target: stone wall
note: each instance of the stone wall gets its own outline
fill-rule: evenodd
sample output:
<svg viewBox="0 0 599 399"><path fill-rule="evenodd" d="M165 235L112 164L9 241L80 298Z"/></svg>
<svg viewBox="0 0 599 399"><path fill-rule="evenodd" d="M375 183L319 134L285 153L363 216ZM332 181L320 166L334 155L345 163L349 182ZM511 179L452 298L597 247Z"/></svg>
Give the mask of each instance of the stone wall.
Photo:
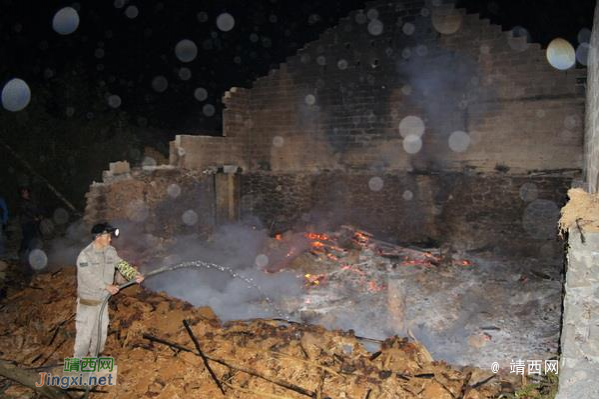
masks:
<svg viewBox="0 0 599 399"><path fill-rule="evenodd" d="M109 221L118 223L137 232L160 237L167 237L175 235L197 233L204 235L210 233L215 223L214 176L167 167L145 167L130 172L126 171L117 174L105 173L103 182L92 184L86 196L85 223L91 225L103 221Z"/></svg>
<svg viewBox="0 0 599 399"><path fill-rule="evenodd" d="M245 167L247 165L243 162L242 151L243 145L238 138L203 136L178 135L175 140L170 143L170 149L169 164L181 168L202 171L216 166L229 165L234 165Z"/></svg>
<svg viewBox="0 0 599 399"><path fill-rule="evenodd" d="M548 257L559 256L561 244L556 240L556 224L560 209L566 201L566 192L570 185L571 177L560 175L528 176L515 176L504 174L467 175L460 173L409 173L376 175L364 173L335 172L316 174L281 174L262 172L242 176L242 213L259 217L272 232L283 231L292 228L319 230L333 228L341 224L354 224L375 234L380 238L396 242L413 243L448 242L457 250L484 250L508 252L513 255Z"/></svg>
<svg viewBox="0 0 599 399"><path fill-rule="evenodd" d="M584 96L576 81L587 73L583 70L558 71L549 65L539 44L528 44L484 20L448 6L435 7L423 1L370 2L364 10L356 11L266 76L257 80L250 90L238 90L227 95L225 104L232 107L225 115L225 135L246 138L244 151L250 170L270 170L278 172L310 171L332 169L348 170L381 168L387 171L416 169L460 171L466 169L493 171L499 167L518 173L534 170L582 168ZM460 23L456 33L442 34L438 30L447 31L441 22L447 15ZM238 104L248 105L244 113ZM409 124L423 122L422 128ZM405 128L400 131L402 120Z"/></svg>
<svg viewBox="0 0 599 399"><path fill-rule="evenodd" d="M587 92L586 115L585 150L585 179L587 183L589 192L596 194L599 186L599 53L598 55L599 47L599 2L595 12L594 24L591 39L588 60Z"/></svg>
<svg viewBox="0 0 599 399"><path fill-rule="evenodd" d="M428 1L369 2L364 10L355 11L268 74L256 80L250 89L233 88L224 96L224 137L180 136L171 145L171 163L179 167L197 170L231 163L243 167L240 192L242 215L256 215L273 231L321 220L329 224L351 222L389 239L410 242L433 240L450 241L463 248L493 247L511 241L513 248L532 245L532 253L538 253L554 229L545 225L533 227L529 220L539 213L544 221L552 220L572 179L579 177L583 161L584 92L576 81L585 75L585 70L558 71L550 66L540 45L527 42L477 16L448 5L434 6ZM522 201L520 189L533 186L538 200Z"/></svg>
<svg viewBox="0 0 599 399"><path fill-rule="evenodd" d="M233 158L247 170L286 172L326 170L375 169L406 171L416 169L460 171L466 169L493 171L499 167L518 173L534 170L582 168L584 93L576 81L587 74L583 69L559 71L551 67L538 44L528 43L484 19L448 5L434 6L424 1L398 1L372 2L365 9L353 12L266 76L256 80L251 89L233 89L225 94L224 137L217 143L200 136L184 136L176 147L188 155L176 165L192 168L221 162L212 155L223 149L234 148L226 162ZM451 23L459 28L451 34Z"/></svg>
<svg viewBox="0 0 599 399"><path fill-rule="evenodd" d="M404 174L400 175L385 175L381 177L370 174L327 173L317 174L288 174L256 173L243 176L242 196L242 210L245 214L258 216L271 231L284 231L291 228L318 230L324 230L343 224L354 224L379 236L405 242L425 241L435 235L431 209L432 197L430 177ZM409 199L401 199L405 192L414 192Z"/></svg>

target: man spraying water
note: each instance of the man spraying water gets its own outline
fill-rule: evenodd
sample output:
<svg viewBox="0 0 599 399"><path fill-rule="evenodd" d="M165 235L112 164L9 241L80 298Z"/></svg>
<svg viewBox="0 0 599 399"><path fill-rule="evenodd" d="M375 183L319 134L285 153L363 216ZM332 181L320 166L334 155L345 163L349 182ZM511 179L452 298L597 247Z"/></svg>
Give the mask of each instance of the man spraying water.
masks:
<svg viewBox="0 0 599 399"><path fill-rule="evenodd" d="M130 281L140 284L145 278L127 262L119 257L115 248L110 245L113 237L119 237L119 230L107 223L100 223L93 226L92 230L93 242L82 250L77 259L77 291L78 295L76 317L76 337L74 349L74 358L82 358L89 354L96 356L103 351L107 335L109 320L107 306L102 307L102 303L108 294L114 295L119 291L119 287L114 284L115 271L119 272L123 277ZM97 327L99 319L101 323L101 329Z"/></svg>

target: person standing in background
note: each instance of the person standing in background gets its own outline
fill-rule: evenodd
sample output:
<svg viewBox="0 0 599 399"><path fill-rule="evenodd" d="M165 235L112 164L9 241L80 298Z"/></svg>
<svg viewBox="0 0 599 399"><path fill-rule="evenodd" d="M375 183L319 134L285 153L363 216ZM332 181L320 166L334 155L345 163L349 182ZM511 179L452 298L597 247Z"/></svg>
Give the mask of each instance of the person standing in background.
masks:
<svg viewBox="0 0 599 399"><path fill-rule="evenodd" d="M29 188L25 187L20 187L19 192L21 198L19 215L22 233L22 238L19 250L19 256L23 265L28 267L29 263L28 258L30 251L34 249L40 245L40 239L39 226L41 219L41 213L37 205L33 200Z"/></svg>
<svg viewBox="0 0 599 399"><path fill-rule="evenodd" d="M5 242L6 244L6 230L8 222L8 216L9 218L8 209L6 203L3 197L0 194L0 260L6 256Z"/></svg>

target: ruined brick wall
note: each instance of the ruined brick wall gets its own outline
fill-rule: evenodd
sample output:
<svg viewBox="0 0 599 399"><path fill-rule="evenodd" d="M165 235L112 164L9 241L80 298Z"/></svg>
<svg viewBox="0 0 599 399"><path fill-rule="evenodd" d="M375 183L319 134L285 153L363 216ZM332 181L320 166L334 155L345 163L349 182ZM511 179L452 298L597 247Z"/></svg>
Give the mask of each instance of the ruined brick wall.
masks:
<svg viewBox="0 0 599 399"><path fill-rule="evenodd" d="M316 174L284 174L263 172L244 175L242 186L242 212L246 215L257 215L272 232L284 231L291 228L323 231L344 224L353 224L383 237L404 242L425 241L429 238L435 236L435 227L431 209L432 197L430 177L405 174L391 174L380 177L365 173L350 173L336 172Z"/></svg>
<svg viewBox="0 0 599 399"><path fill-rule="evenodd" d="M119 223L136 232L160 237L196 233L203 235L210 233L214 225L215 218L214 201L214 183L212 175L205 175L200 172L191 172L179 169L158 167L139 169L123 174L104 178L104 182L92 184L86 196L87 204L85 212L85 221L89 226L102 221L108 221Z"/></svg>
<svg viewBox="0 0 599 399"><path fill-rule="evenodd" d="M246 171L248 167L247 158L247 150L249 146L251 122L249 116L250 111L248 89L233 88L222 98L227 107L223 112L223 136L219 137L197 134L178 135L175 140L170 143L170 164L179 168L200 170L227 165L238 165Z"/></svg>
<svg viewBox="0 0 599 399"><path fill-rule="evenodd" d="M420 1L371 2L363 11L356 11L263 78L258 79L251 90L240 93L251 110L236 127L235 135L248 137L245 151L250 173L243 178L244 211L260 216L267 226L282 229L303 224L314 214L325 220L354 223L390 239L403 242L433 240L448 241L462 249L501 248L536 256L556 252L555 229L556 211L564 202L565 192L582 167L584 93L577 80L586 74L584 70L557 71L547 62L544 50L484 20L447 5L439 7ZM408 122L423 122L424 132L420 139L407 135L419 129ZM372 179L383 181L382 187L370 187ZM464 149L465 138L470 144Z"/></svg>
<svg viewBox="0 0 599 399"><path fill-rule="evenodd" d="M487 250L539 257L555 256L560 250L560 243L555 240L559 210L566 202L566 192L572 180L571 176L545 174L536 176L511 176L507 174L484 175L450 172L430 174L398 173L379 175L364 173L331 172L318 174L279 174L263 172L243 176L242 190L242 211L245 216L257 215L273 233L293 228L321 231L344 224L354 224L375 234L380 238L395 242L414 243L442 242L449 243L457 250Z"/></svg>
<svg viewBox="0 0 599 399"><path fill-rule="evenodd" d="M478 17L446 5L436 6L428 1L369 2L364 10L357 10L264 77L257 79L250 89L233 89L225 95L224 138L180 136L172 149L186 155L182 158L173 157L177 166L194 169L231 162L243 167L241 194L242 214L258 216L267 228L277 231L296 226L354 223L386 238L399 242L448 241L463 249L503 247L534 254L553 252L548 232L554 232L555 209L563 203L565 190L583 167L584 88L577 83L587 72L580 69L557 71L547 62L544 49ZM532 221L538 215L541 224L537 226Z"/></svg>
<svg viewBox="0 0 599 399"><path fill-rule="evenodd" d="M466 168L489 172L499 167L518 173L534 170L582 168L582 155L584 96L575 80L585 74L584 70L559 71L550 66L539 44L529 44L476 15L468 15L449 6L435 7L423 1L371 2L365 10L354 12L267 76L258 79L251 90L231 94L231 101L238 97L247 103L249 114L233 111L225 115L226 134L248 137L246 150L250 169L288 172L330 169L369 169L381 167L387 170L462 170ZM423 123L424 132L419 140L417 136L404 137L408 133L422 133L415 127L399 130L400 123L408 116L419 118ZM447 15L460 22L459 30L450 34L439 34L440 16ZM460 147L467 139L471 143L464 152ZM238 121L234 127L226 120L234 118Z"/></svg>
<svg viewBox="0 0 599 399"><path fill-rule="evenodd" d="M243 162L242 153L243 145L238 138L204 136L178 135L175 140L170 143L170 165L176 166L180 168L194 170L204 170L213 167L218 167L224 165L237 165L245 168L246 164Z"/></svg>
<svg viewBox="0 0 599 399"><path fill-rule="evenodd" d="M586 118L585 149L585 179L588 185L589 192L596 194L599 186L599 53L598 55L599 47L599 2L596 9L588 59L587 95Z"/></svg>
<svg viewBox="0 0 599 399"><path fill-rule="evenodd" d="M441 181L437 182L438 192L436 200L439 213L437 220L441 240L451 242L455 249L478 250L490 250L505 253L543 258L560 256L563 245L557 238L557 224L560 209L567 201L567 191L570 187L573 176L579 175L543 174L532 176L511 176L507 174L485 175L478 175L451 174L450 179L444 178L446 185Z"/></svg>

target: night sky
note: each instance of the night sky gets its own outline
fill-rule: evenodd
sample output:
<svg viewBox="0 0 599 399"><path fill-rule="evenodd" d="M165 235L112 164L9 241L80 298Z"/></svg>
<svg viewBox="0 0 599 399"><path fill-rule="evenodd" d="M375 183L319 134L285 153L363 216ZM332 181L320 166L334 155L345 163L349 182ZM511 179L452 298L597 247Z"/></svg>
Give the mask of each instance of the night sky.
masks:
<svg viewBox="0 0 599 399"><path fill-rule="evenodd" d="M2 82L18 76L32 86L52 86L52 81L75 70L89 83L88 89L96 88L103 91L110 108L126 112L132 122L142 127L149 126L165 130L166 140L178 132L218 131L220 127L220 100L224 91L233 86L249 86L255 78L261 76L331 26L353 9L363 8L366 2L360 0L306 1L267 0L263 1L152 1L116 0L84 2L4 0L0 17L1 29ZM494 1L464 0L457 4L500 24L507 30L520 25L528 30L531 40L545 45L556 36L565 37L576 47L580 29L592 27L594 1ZM77 28L72 34L60 35L51 27L54 16L62 7L72 7L78 11L80 20ZM191 62L183 62L176 57L175 46L183 39L193 40L197 47L197 56ZM67 98L59 92L55 111L69 117L72 113L89 113ZM218 16L233 16L234 25L225 19L223 26L231 29L225 32L217 24Z"/></svg>

